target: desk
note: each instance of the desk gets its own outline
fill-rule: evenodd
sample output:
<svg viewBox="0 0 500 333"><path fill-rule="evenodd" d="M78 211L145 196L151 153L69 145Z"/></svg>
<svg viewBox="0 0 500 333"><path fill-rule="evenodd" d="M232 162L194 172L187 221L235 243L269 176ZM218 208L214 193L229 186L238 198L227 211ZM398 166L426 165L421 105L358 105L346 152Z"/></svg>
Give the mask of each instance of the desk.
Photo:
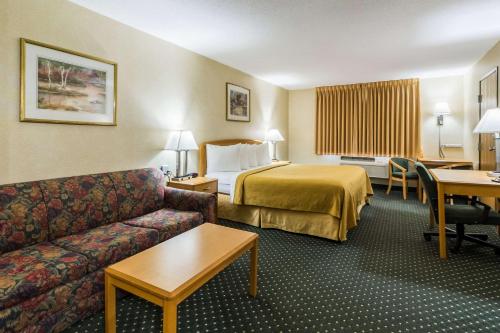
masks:
<svg viewBox="0 0 500 333"><path fill-rule="evenodd" d="M434 158L427 158L423 157L425 158L418 158L417 161L422 163L423 164L428 168L436 168L448 166L455 164L461 164L470 165L470 166L472 170L473 164L474 163L470 160L458 159L450 159L446 158L442 159Z"/></svg>
<svg viewBox="0 0 500 333"><path fill-rule="evenodd" d="M446 237L445 224L445 194L494 197L500 197L500 183L491 182L492 178L487 176L487 171L471 170L430 169L430 171L437 184L438 198L438 212L439 234L439 251L441 259L447 259Z"/></svg>
<svg viewBox="0 0 500 333"><path fill-rule="evenodd" d="M422 157L424 158L418 158L417 161L425 165L427 169L436 168L447 168L454 169L453 165L454 167L459 165L462 167L459 169L468 169L466 168L473 169L473 162L470 160L459 159L441 158L428 158ZM422 187L421 189L424 193L419 193L419 197L424 204L426 203L426 196L425 192Z"/></svg>

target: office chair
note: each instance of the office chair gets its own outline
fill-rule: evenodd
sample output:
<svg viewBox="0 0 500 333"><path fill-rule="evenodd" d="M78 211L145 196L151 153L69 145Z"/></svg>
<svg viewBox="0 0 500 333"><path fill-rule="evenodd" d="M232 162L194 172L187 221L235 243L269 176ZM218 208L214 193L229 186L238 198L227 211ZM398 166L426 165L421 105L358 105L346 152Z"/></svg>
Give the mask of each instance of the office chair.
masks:
<svg viewBox="0 0 500 333"><path fill-rule="evenodd" d="M460 196L452 196L454 204L445 204L445 216L446 224L456 224L456 230L446 228L446 238L456 238L455 246L451 251L455 253L459 251L461 244L465 240L485 246L493 248L496 254L500 256L500 246L486 242L488 235L482 234L465 233L465 225L500 225L500 214L491 210L491 207L479 201L475 197L471 198ZM425 166L421 163L417 162L415 166L428 198L431 207L431 211L436 221L438 221L438 205L437 186L435 181ZM430 241L432 236L439 236L438 232L423 232L424 239Z"/></svg>

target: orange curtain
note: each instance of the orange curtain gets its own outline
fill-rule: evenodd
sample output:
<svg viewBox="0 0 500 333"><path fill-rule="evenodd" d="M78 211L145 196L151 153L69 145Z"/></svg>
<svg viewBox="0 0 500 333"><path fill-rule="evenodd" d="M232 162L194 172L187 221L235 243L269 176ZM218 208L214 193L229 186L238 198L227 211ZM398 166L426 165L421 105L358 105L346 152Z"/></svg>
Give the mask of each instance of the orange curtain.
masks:
<svg viewBox="0 0 500 333"><path fill-rule="evenodd" d="M416 157L420 155L420 110L419 83L418 79L409 79L405 80L398 80L358 84L323 87L316 88L316 154L323 155L331 154L346 155L379 156L393 156Z"/></svg>

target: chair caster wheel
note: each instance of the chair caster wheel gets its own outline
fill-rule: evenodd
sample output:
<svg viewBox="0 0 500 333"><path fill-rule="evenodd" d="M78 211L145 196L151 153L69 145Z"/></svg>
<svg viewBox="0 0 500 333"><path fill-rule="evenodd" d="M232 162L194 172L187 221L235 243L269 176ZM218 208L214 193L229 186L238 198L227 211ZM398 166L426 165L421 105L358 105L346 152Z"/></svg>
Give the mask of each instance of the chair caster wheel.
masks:
<svg viewBox="0 0 500 333"><path fill-rule="evenodd" d="M431 241L431 235L424 234L424 239L427 241Z"/></svg>

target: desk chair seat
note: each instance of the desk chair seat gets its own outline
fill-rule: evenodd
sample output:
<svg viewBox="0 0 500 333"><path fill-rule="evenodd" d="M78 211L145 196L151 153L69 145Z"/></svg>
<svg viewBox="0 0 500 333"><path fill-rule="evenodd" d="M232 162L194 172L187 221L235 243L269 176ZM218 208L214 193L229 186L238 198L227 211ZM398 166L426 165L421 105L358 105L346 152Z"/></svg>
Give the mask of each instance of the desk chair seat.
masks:
<svg viewBox="0 0 500 333"><path fill-rule="evenodd" d="M454 200L454 205L448 204L445 205L445 216L446 224L455 224L478 225L500 225L500 214L489 210L489 206L486 208L479 206L478 201L475 205L457 204L457 200Z"/></svg>
<svg viewBox="0 0 500 333"><path fill-rule="evenodd" d="M456 238L456 243L452 252L458 253L463 240L465 240L486 246L494 249L496 254L500 254L500 246L486 242L488 235L482 234L465 233L465 225L500 225L500 214L491 210L491 207L479 201L475 197L469 198L462 196L452 196L453 204L445 204L445 218L446 224L455 224L456 230L446 228L446 238ZM431 213L437 221L438 217L437 190L437 186L432 176L423 164L417 162L415 165L418 173L423 184L424 189L427 194L431 208ZM432 236L439 236L439 232L424 232L424 238L429 241Z"/></svg>
<svg viewBox="0 0 500 333"><path fill-rule="evenodd" d="M418 173L414 171L408 171L410 172L406 172L406 179L414 179L412 180L418 179ZM403 174L403 172L395 171L397 172L393 172L392 175L394 177L402 178Z"/></svg>

